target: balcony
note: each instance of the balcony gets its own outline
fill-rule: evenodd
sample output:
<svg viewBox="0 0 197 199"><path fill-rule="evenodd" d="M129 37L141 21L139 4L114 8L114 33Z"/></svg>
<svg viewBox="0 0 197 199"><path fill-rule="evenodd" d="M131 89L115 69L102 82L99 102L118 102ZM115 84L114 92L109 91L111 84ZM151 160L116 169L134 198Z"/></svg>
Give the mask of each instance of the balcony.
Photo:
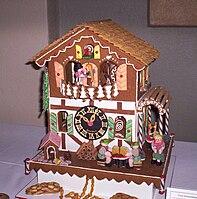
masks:
<svg viewBox="0 0 197 199"><path fill-rule="evenodd" d="M88 86L80 85L72 85L63 80L61 80L60 87L60 93L64 96L71 98L78 99L82 99L84 100L89 99L93 100L94 99L102 100L107 99L109 100L119 95L118 87L115 81L112 85L104 85L104 86L99 84L99 86L97 87Z"/></svg>

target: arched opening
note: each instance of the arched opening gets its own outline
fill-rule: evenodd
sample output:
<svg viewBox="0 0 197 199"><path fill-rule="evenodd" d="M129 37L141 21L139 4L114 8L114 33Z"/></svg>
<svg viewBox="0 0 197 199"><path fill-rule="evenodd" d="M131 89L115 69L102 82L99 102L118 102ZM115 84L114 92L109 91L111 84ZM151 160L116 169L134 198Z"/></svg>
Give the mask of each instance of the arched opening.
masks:
<svg viewBox="0 0 197 199"><path fill-rule="evenodd" d="M110 61L107 61L103 62L100 66L100 80L99 78L101 85L112 84L115 82L116 82L116 77L117 65Z"/></svg>
<svg viewBox="0 0 197 199"><path fill-rule="evenodd" d="M54 147L50 146L49 148L48 146L47 153L47 159L53 161L56 157L56 153Z"/></svg>

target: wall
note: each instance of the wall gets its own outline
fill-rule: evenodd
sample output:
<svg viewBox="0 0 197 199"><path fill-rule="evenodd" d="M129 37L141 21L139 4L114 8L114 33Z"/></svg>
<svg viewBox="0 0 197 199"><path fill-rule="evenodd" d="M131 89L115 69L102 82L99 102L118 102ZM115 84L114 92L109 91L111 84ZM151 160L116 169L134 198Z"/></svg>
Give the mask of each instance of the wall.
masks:
<svg viewBox="0 0 197 199"><path fill-rule="evenodd" d="M40 108L40 96L39 98L40 86L41 70L38 71L26 64L32 56L48 44L47 5L46 0L36 0L32 1L20 0L14 1L0 0L0 45L1 43L0 53L0 122L25 124L34 125L44 125L44 117L38 119Z"/></svg>
<svg viewBox="0 0 197 199"><path fill-rule="evenodd" d="M154 46L160 51L161 55L155 62L151 64L151 79L153 86L161 85L170 91L173 97L171 108L170 123L170 131L176 133L176 140L197 141L197 135L195 131L197 128L197 124L196 120L197 116L197 105L196 101L197 95L197 80L196 82L197 74L196 66L197 60L196 61L197 43L197 29L193 28L157 27L148 27L148 5L147 0L115 0L117 1L109 0L102 0L98 1L94 0L66 0L68 1L61 0L59 1L60 13L60 35L64 34L76 25L89 20L95 20L111 18L111 19L119 24L139 37L147 41Z"/></svg>

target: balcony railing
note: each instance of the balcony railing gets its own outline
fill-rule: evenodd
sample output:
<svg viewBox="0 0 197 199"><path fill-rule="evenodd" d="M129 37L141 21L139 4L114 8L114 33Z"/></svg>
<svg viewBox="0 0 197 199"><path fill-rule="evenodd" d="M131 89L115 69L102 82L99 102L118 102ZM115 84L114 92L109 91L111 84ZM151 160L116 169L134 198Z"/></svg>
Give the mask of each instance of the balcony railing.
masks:
<svg viewBox="0 0 197 199"><path fill-rule="evenodd" d="M72 85L63 80L61 80L60 89L61 94L70 98L79 99L84 99L82 100L89 99L97 99L99 100L108 99L108 100L118 96L119 93L118 88L116 82L115 82L111 85L103 85L105 86L100 85L97 87L88 86L80 85Z"/></svg>

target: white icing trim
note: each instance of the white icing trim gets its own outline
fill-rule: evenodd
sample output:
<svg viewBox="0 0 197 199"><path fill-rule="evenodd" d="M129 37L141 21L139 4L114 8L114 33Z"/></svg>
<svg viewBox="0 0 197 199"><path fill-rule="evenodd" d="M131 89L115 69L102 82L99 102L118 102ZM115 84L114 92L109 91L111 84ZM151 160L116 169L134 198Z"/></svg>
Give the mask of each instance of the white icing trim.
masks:
<svg viewBox="0 0 197 199"><path fill-rule="evenodd" d="M55 49L57 48L69 40L73 37L77 35L85 30L85 28L83 28L83 29L72 35L67 39L63 41L63 42L59 44L49 51L40 57L35 61L37 65L41 67L45 65L46 61L51 61L52 58L59 56L59 55L61 52L65 52L68 48L72 48L75 44L76 43L80 43L83 38L87 39L88 38L92 38L92 39L94 43L98 43L100 46L101 47L105 49L108 49L108 51L110 55L115 54L118 59L125 60L126 64L132 66L135 71L140 71L144 69L145 67L145 66L141 69L136 69L134 65L134 64L129 63L128 59L126 58L120 58L116 52L111 51L110 47L108 46L102 46L101 42L96 40L93 36L81 36L78 40L74 40L73 44L70 46L66 46L63 50L59 50L57 54L58 55L52 55L47 59L45 59L43 64L39 64L38 61L51 52Z"/></svg>
<svg viewBox="0 0 197 199"><path fill-rule="evenodd" d="M134 176L148 178L160 179L160 177L154 176L142 175L131 173L126 173L127 174L125 175ZM125 173L121 172L117 172L106 170L94 169L88 168L88 170L95 171L99 171L105 173L119 174L123 174L124 175ZM58 167L67 167L79 169L83 170L87 170L87 168L74 166L68 165L70 166L62 165L58 165ZM45 165L46 163L40 162L36 162L31 160L30 162L34 163L41 164ZM48 166L49 165L53 165L53 166L55 165L51 163L47 163ZM39 170L40 170L44 171L40 168ZM126 180L123 180L120 182L124 181ZM59 173L58 170L57 173ZM103 178L106 179L108 178Z"/></svg>
<svg viewBox="0 0 197 199"><path fill-rule="evenodd" d="M46 61L50 61L52 57L57 57L60 53L61 52L65 52L67 47L63 50L59 50L58 54L54 56L50 56L50 58L45 60L43 64L42 65L38 64L37 60L38 61L51 52L55 49L59 47L60 46L65 43L73 37L77 35L85 30L85 28L82 29L74 34L70 36L70 37L59 44L49 51L48 51L43 55L36 60L36 63L38 65L41 67L45 65ZM74 42L73 43L74 45Z"/></svg>

